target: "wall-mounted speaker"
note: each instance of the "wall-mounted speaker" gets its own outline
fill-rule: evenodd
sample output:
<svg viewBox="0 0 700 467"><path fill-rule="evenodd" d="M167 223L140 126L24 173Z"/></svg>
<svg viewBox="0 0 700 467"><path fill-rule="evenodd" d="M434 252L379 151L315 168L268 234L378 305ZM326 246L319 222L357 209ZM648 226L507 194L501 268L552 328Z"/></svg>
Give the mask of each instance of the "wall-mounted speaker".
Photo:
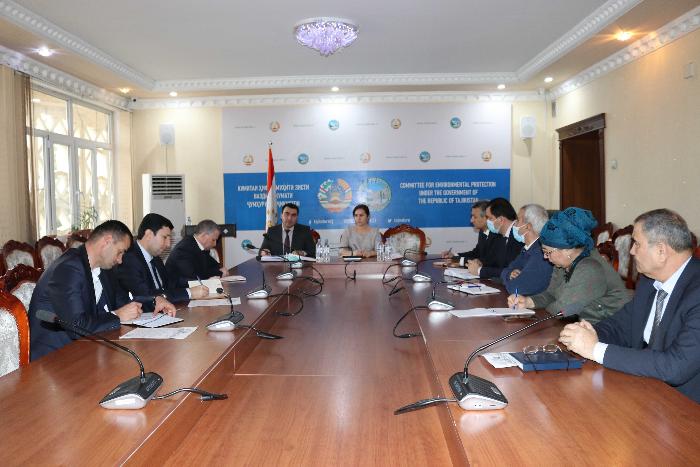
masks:
<svg viewBox="0 0 700 467"><path fill-rule="evenodd" d="M523 139L530 139L535 137L536 131L536 121L535 117L531 116L523 116L520 120L520 137Z"/></svg>
<svg viewBox="0 0 700 467"><path fill-rule="evenodd" d="M174 141L175 133L174 124L168 123L160 124L160 145L173 145Z"/></svg>

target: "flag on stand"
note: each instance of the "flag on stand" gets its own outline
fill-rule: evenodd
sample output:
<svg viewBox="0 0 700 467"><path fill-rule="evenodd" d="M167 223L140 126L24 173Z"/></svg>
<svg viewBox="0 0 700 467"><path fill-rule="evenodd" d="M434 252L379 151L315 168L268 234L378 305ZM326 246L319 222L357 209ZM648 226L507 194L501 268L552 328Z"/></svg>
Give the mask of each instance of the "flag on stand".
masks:
<svg viewBox="0 0 700 467"><path fill-rule="evenodd" d="M269 143L268 160L267 185L266 212L265 227L266 231L268 228L277 224L277 200L275 180L275 175L272 151L272 143Z"/></svg>

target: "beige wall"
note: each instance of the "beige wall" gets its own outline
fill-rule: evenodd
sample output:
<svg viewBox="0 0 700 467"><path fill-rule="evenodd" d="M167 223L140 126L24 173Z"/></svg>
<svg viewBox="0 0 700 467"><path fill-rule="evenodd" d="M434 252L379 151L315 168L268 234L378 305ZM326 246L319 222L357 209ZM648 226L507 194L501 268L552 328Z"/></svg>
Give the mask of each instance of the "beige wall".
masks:
<svg viewBox="0 0 700 467"><path fill-rule="evenodd" d="M131 113L123 111L114 111L114 118L115 126L114 139L116 146L115 161L115 181L114 185L115 189L116 217L133 229L133 227L139 225L133 223L133 200L132 177L131 130Z"/></svg>
<svg viewBox="0 0 700 467"><path fill-rule="evenodd" d="M132 182L134 198L134 206L133 213L136 226L142 217L142 196L141 175L145 173L170 174L185 174L186 213L194 222L206 218L210 218L220 222L224 220L222 147L221 137L222 121L222 108L203 108L201 109L173 109L143 110L133 112L132 153L133 151ZM161 123L173 123L175 128L175 144L167 147L167 165L166 162L166 148L159 143L159 128Z"/></svg>
<svg viewBox="0 0 700 467"><path fill-rule="evenodd" d="M551 123L548 133L555 139L555 129L601 113L606 113L605 145L606 165L606 211L608 220L621 227L631 223L638 213L658 207L666 207L676 210L686 218L692 231L700 232L700 210L696 204L700 199L700 185L697 180L700 173L700 78L683 79L683 65L692 61L700 68L700 29L646 56L559 98L557 104L558 115ZM549 165L558 169L558 152L552 150ZM552 194L558 196L558 174ZM618 160L618 169L611 169L611 160Z"/></svg>

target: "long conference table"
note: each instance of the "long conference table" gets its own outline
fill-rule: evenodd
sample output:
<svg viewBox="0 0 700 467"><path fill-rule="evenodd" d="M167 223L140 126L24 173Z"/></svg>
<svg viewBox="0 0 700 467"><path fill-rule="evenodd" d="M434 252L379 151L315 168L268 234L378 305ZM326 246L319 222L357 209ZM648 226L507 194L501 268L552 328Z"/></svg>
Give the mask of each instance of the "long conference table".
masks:
<svg viewBox="0 0 700 467"><path fill-rule="evenodd" d="M247 301L244 293L261 285L263 270L274 292L317 292L317 285L306 280L278 281L274 277L288 266L251 260L233 269L232 273L246 276L247 282L225 285L232 297L241 297L244 323L285 337L280 340L263 340L246 328L224 333L207 332L206 324L228 312L228 307L179 308L180 326L197 326L197 330L184 340L124 340L120 342L139 354L147 370L157 372L165 379L159 393L192 386L228 394L228 400L203 402L194 394L179 394L168 399L151 401L141 410L105 410L98 405L99 400L118 383L139 374L131 356L96 342L81 339L0 379L0 465L426 465L700 465L700 406L660 381L627 375L587 361L581 370L524 372L517 368L495 369L480 357L473 360L469 372L495 382L510 402L504 410L464 411L454 402L396 416L392 412L400 406L428 397L451 396L448 377L462 369L466 356L479 346L530 323L529 319L506 321L499 317L457 318L447 312L415 310L401 324L398 332L421 332L421 337L400 340L391 335L395 323L410 307L427 304L433 284L404 281L404 290L389 297L390 285L382 285L381 277L388 264L369 260L347 265L340 261L314 265L317 271L305 268L302 273L325 277L321 294L305 297L303 311L290 317L277 314L296 310L299 302L287 296ZM525 346L554 342L563 323L552 319L494 347L488 351L518 351ZM437 294L452 301L457 308L505 306L506 295L471 296L436 286ZM418 267L437 281L443 279L442 270L424 262ZM394 267L388 275L402 273L408 278L415 269ZM132 329L124 326L104 336L114 339Z"/></svg>

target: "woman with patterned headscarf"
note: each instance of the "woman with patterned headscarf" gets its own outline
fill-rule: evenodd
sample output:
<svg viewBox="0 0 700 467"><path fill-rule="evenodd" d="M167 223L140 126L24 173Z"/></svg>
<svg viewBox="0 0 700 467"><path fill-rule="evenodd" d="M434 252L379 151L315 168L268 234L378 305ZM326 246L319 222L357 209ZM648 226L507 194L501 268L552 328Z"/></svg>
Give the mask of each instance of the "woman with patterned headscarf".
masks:
<svg viewBox="0 0 700 467"><path fill-rule="evenodd" d="M562 310L580 310L576 313L582 319L595 323L617 311L632 298L619 275L594 247L591 230L598 224L590 211L581 208L571 207L552 216L540 233L543 255L555 266L549 286L544 292L528 297L512 295L508 298L509 306L516 306L520 308L545 308L548 312L555 314Z"/></svg>

